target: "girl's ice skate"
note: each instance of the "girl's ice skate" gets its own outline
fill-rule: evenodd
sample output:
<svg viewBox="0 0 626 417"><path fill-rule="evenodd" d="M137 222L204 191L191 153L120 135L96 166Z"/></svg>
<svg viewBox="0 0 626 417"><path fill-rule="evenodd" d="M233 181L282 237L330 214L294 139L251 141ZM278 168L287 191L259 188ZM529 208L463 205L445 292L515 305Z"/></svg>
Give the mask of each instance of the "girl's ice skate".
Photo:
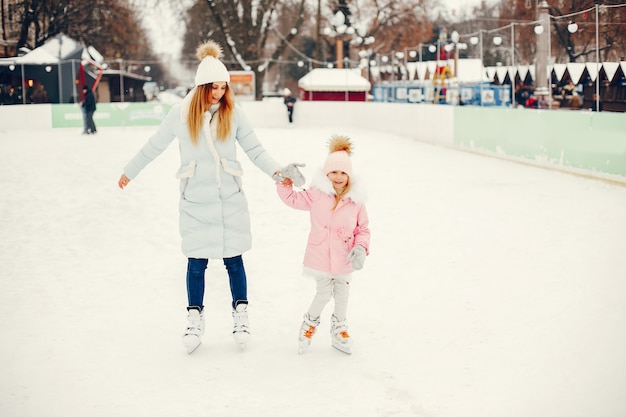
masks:
<svg viewBox="0 0 626 417"><path fill-rule="evenodd" d="M194 352L201 343L201 338L204 332L204 317L202 312L199 307L188 307L188 326L183 336L183 342L187 350L188 355Z"/></svg>
<svg viewBox="0 0 626 417"><path fill-rule="evenodd" d="M307 350L311 343L311 340L316 331L316 329L320 322L318 318L313 320L307 312L304 316L299 335L299 352L300 354Z"/></svg>
<svg viewBox="0 0 626 417"><path fill-rule="evenodd" d="M331 321L331 330L332 346L337 349L347 354L352 354L352 341L348 332L347 320L339 321L333 314Z"/></svg>
<svg viewBox="0 0 626 417"><path fill-rule="evenodd" d="M247 312L247 303L238 303L232 314L234 323L233 332L233 336L236 342L241 348L243 350L248 340L250 335L249 330L249 324Z"/></svg>

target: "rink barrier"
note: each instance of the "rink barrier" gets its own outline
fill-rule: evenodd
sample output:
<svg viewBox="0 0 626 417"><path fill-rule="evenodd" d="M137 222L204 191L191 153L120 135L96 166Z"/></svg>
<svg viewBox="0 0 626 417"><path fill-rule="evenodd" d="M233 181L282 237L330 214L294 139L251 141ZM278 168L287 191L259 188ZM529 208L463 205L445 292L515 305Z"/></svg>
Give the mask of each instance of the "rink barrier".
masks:
<svg viewBox="0 0 626 417"><path fill-rule="evenodd" d="M340 132L355 128L384 132L438 145L464 150L588 176L626 183L626 115L621 113L562 110L540 110L438 105L365 102L324 102L298 101L294 114L295 125L299 127L337 127ZM82 114L77 104L0 105L0 131L4 136L8 129L82 128ZM157 126L170 109L171 105L155 102L143 103L99 103L94 118L97 126ZM281 98L262 102L240 102L253 126L260 128L287 128L287 114Z"/></svg>
<svg viewBox="0 0 626 417"><path fill-rule="evenodd" d="M461 107L455 109L455 146L459 148L485 152L501 156L516 158L542 166L558 168L576 173L609 179L626 183L626 115L622 113L614 113L606 112L598 113L585 110L554 110L508 109L504 108L482 109L478 107Z"/></svg>

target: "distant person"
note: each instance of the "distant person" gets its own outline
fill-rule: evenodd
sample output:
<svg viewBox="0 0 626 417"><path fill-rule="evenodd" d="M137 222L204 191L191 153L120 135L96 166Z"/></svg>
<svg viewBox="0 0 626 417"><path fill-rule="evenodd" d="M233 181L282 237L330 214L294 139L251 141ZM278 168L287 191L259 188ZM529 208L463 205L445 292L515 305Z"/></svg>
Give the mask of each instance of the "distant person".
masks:
<svg viewBox="0 0 626 417"><path fill-rule="evenodd" d="M319 324L322 311L331 298L334 298L334 306L331 322L332 347L348 354L352 353L352 341L348 332L347 312L350 282L353 271L362 269L369 250L370 236L369 221L364 202L365 195L362 184L354 177L350 156L352 152L352 145L348 137L336 136L330 140L330 153L326 160L322 171L313 181L309 188L296 192L289 181L277 184L278 195L284 203L295 209L309 211L311 225L303 263L305 274L316 278L316 293L301 325L299 336L299 352L303 353L309 346Z"/></svg>
<svg viewBox="0 0 626 417"><path fill-rule="evenodd" d="M98 133L93 119L94 112L96 111L96 102L95 97L93 93L90 88L85 85L82 89L82 93L84 98L81 104L82 109L84 113L84 129L83 134L93 134Z"/></svg>
<svg viewBox="0 0 626 417"><path fill-rule="evenodd" d="M598 100L598 98L597 94L593 94L593 100L591 106L591 110L593 111L597 111L602 112L603 110L603 104L601 100Z"/></svg>
<svg viewBox="0 0 626 417"><path fill-rule="evenodd" d="M576 87L573 82L574 81L569 80L567 84L563 86L563 95L566 97L570 97L576 94L576 90L575 92Z"/></svg>
<svg viewBox="0 0 626 417"><path fill-rule="evenodd" d="M581 99L579 95L577 94L575 94L570 97L569 106L572 110L578 110L581 106Z"/></svg>
<svg viewBox="0 0 626 417"><path fill-rule="evenodd" d="M305 183L302 175L293 163L282 168L262 146L241 108L235 104L233 91L230 85L230 74L219 58L222 54L222 46L210 40L198 47L196 54L200 61L195 77L195 86L180 103L174 104L157 130L124 168L117 185L123 189L151 162L165 151L174 139L178 139L181 167L176 176L180 181L179 223L183 252L187 259L186 281L188 306L187 311L188 324L183 335L183 344L190 354L200 345L204 329L204 312L205 272L210 258L222 260L228 275L232 300L228 303L233 317L233 338L242 348L249 339L247 280L242 254L251 248L250 217L246 197L242 187L242 169L237 157L237 144L256 167L275 180L284 181L286 176L297 183Z"/></svg>
<svg viewBox="0 0 626 417"><path fill-rule="evenodd" d="M540 109L547 109L549 106L548 102L545 95L541 95L538 100L537 103L537 108Z"/></svg>
<svg viewBox="0 0 626 417"><path fill-rule="evenodd" d="M517 85L517 90L515 94L515 99L518 106L520 105L524 107L527 107L527 102L531 96L531 91L528 85Z"/></svg>
<svg viewBox="0 0 626 417"><path fill-rule="evenodd" d="M288 120L290 124L293 123L293 114L296 101L296 99L292 94L291 90L289 88L285 88L283 94L284 92L284 103L287 109L288 116Z"/></svg>
<svg viewBox="0 0 626 417"><path fill-rule="evenodd" d="M46 92L45 87L41 84L36 84L33 88L30 96L32 103L37 104L45 103L49 103L49 99Z"/></svg>
<svg viewBox="0 0 626 417"><path fill-rule="evenodd" d="M22 103L21 102L21 100L18 94L13 86L10 86L9 90L4 99L4 103L9 105Z"/></svg>

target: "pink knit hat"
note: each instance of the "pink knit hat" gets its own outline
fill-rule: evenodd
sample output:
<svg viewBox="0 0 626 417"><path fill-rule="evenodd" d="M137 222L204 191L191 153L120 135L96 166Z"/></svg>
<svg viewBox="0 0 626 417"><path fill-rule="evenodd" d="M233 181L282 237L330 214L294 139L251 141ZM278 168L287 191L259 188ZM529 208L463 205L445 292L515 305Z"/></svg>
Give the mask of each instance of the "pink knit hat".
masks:
<svg viewBox="0 0 626 417"><path fill-rule="evenodd" d="M348 137L342 136L333 136L329 143L330 154L328 156L324 165L324 174L327 174L333 171L340 171L344 172L351 177L353 172L350 156L352 152L352 145Z"/></svg>

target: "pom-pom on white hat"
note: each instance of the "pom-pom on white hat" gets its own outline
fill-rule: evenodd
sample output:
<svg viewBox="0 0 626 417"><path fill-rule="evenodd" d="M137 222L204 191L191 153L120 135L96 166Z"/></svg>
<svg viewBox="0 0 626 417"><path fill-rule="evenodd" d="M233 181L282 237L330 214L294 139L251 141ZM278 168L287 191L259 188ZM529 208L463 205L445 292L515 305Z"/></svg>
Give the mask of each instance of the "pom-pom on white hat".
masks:
<svg viewBox="0 0 626 417"><path fill-rule="evenodd" d="M198 66L194 81L196 86L216 82L230 82L230 75L225 65L219 59L222 55L222 47L211 39L197 47L196 55L201 62Z"/></svg>
<svg viewBox="0 0 626 417"><path fill-rule="evenodd" d="M327 174L333 171L343 171L351 177L353 172L352 169L352 163L350 157L352 150L352 145L349 138L345 136L338 136L340 135L332 137L329 143L329 147L330 153L326 160L324 167L324 174Z"/></svg>

